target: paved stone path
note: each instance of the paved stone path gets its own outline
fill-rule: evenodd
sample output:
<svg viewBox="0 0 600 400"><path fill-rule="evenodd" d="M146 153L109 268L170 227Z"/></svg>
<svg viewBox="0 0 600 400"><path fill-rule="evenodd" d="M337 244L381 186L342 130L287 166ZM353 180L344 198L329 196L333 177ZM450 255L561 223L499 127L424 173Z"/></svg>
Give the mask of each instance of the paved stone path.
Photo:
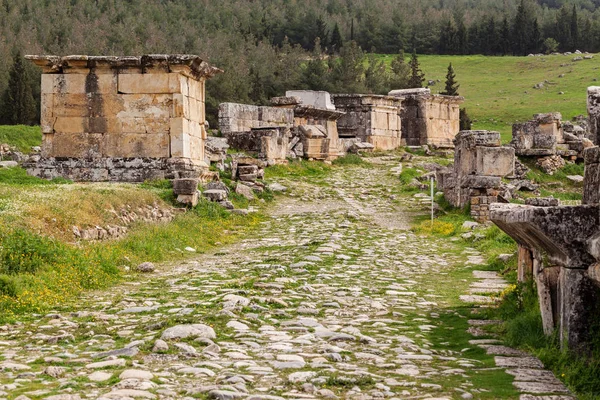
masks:
<svg viewBox="0 0 600 400"><path fill-rule="evenodd" d="M156 274L143 276L105 292L88 294L75 306L30 319L16 325L0 327L0 399L184 399L203 398L226 399L396 399L511 398L494 394L496 387L483 385L476 377L482 374L504 375L504 368L494 367L492 354L487 362L469 357L468 349L451 349L452 337L440 340L439 329L454 329L443 324L444 317L458 315L449 305L467 290L472 279L453 281L446 276L455 268L464 268L481 258L476 251L462 249L452 242L422 238L407 230L409 213L419 209L421 200L397 195L397 179L388 171L396 164L387 160L376 167L338 169L325 180L316 179L313 185L297 184L289 198L282 199L271 212L271 217L249 238L196 259L160 267Z"/></svg>

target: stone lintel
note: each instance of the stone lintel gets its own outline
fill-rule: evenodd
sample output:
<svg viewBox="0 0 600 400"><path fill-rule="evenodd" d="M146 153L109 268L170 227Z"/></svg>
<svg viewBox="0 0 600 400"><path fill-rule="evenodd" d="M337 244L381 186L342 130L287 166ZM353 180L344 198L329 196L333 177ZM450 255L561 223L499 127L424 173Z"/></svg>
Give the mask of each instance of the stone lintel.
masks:
<svg viewBox="0 0 600 400"><path fill-rule="evenodd" d="M560 112L552 112L548 113L542 113L534 114L533 117L536 122L540 124L550 124L558 121L559 123L562 119L562 116Z"/></svg>
<svg viewBox="0 0 600 400"><path fill-rule="evenodd" d="M588 243L600 229L600 215L598 207L589 205L575 206L539 207L525 205L497 203L490 205L490 219L517 242L525 247L545 252L553 263L568 268L586 268L595 262L595 258L590 252Z"/></svg>
<svg viewBox="0 0 600 400"><path fill-rule="evenodd" d="M221 69L211 66L197 55L173 54L152 54L139 56L99 56L77 55L61 56L47 55L26 55L25 58L42 68L44 73L69 73L75 70L96 69L139 70L139 73L147 73L154 69L164 72L178 72L189 76L195 79L208 78L223 72Z"/></svg>
<svg viewBox="0 0 600 400"><path fill-rule="evenodd" d="M317 108L310 106L302 105L298 105L294 107L294 117L308 118L312 118L320 120L327 120L336 121L347 113L341 111L333 110L329 109Z"/></svg>
<svg viewBox="0 0 600 400"><path fill-rule="evenodd" d="M494 147L499 147L501 144L500 132L481 130L465 130L459 132L455 137L454 142L455 146L459 147L469 148L473 148L477 146Z"/></svg>
<svg viewBox="0 0 600 400"><path fill-rule="evenodd" d="M336 101L344 105L357 101L364 105L379 105L382 103L389 103L386 105L395 106L399 106L403 99L397 96L385 95L363 94L333 94L334 104Z"/></svg>

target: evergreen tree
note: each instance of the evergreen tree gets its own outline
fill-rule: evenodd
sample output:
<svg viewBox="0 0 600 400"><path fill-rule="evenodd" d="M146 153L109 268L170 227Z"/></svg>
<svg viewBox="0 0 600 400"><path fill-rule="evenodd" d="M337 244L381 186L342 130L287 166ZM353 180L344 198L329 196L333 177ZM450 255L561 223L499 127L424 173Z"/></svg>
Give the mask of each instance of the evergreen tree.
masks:
<svg viewBox="0 0 600 400"><path fill-rule="evenodd" d="M392 61L391 66L392 72L388 86L393 89L400 89L409 88L410 72L410 66L405 62L404 57L404 52L402 49L397 56Z"/></svg>
<svg viewBox="0 0 600 400"><path fill-rule="evenodd" d="M355 41L344 43L344 45L340 50L340 56L338 60L330 59L332 71L332 79L335 90L339 92L354 93L360 93L366 90L363 83L364 79L364 53Z"/></svg>
<svg viewBox="0 0 600 400"><path fill-rule="evenodd" d="M456 81L456 76L453 68L451 62L448 67L448 71L446 77L445 88L443 92L441 92L442 95L455 96L459 96L458 89L460 86Z"/></svg>
<svg viewBox="0 0 600 400"><path fill-rule="evenodd" d="M414 50L411 56L410 65L411 75L408 84L410 88L421 88L425 79L424 74L420 68L420 64L417 57L416 50Z"/></svg>
<svg viewBox="0 0 600 400"><path fill-rule="evenodd" d="M453 54L467 54L468 50L468 41L467 30L463 21L460 18L457 24L456 38L455 39L454 49L455 49Z"/></svg>
<svg viewBox="0 0 600 400"><path fill-rule="evenodd" d="M456 34L456 31L452 19L449 19L446 24L441 27L440 32L439 43L438 50L440 54L453 54Z"/></svg>
<svg viewBox="0 0 600 400"><path fill-rule="evenodd" d="M485 47L486 45L485 54L496 54L501 52L501 42L498 31L496 27L496 21L493 16L490 16L485 30Z"/></svg>
<svg viewBox="0 0 600 400"><path fill-rule="evenodd" d="M500 37L500 51L502 55L508 55L511 51L511 34L508 20L506 16L505 16L502 22Z"/></svg>
<svg viewBox="0 0 600 400"><path fill-rule="evenodd" d="M468 116L466 108L461 108L459 111L459 122L460 130L471 130L472 126L472 122L469 116Z"/></svg>
<svg viewBox="0 0 600 400"><path fill-rule="evenodd" d="M576 50L579 45L579 30L578 21L577 10L575 5L573 5L572 13L570 23L571 44L573 50Z"/></svg>
<svg viewBox="0 0 600 400"><path fill-rule="evenodd" d="M542 38L539 25L537 19L535 19L532 27L532 31L530 37L529 47L528 52L533 53L538 53L542 44Z"/></svg>
<svg viewBox="0 0 600 400"><path fill-rule="evenodd" d="M333 29L330 40L330 52L333 53L337 53L342 46L343 45L343 41L338 24L336 23Z"/></svg>
<svg viewBox="0 0 600 400"><path fill-rule="evenodd" d="M308 62L302 72L301 83L302 87L309 90L320 90L329 91L330 87L329 80L329 71L327 66L322 59L320 40L318 37L315 42L312 58Z"/></svg>
<svg viewBox="0 0 600 400"><path fill-rule="evenodd" d="M575 50L572 48L571 25L571 17L566 7L562 7L556 16L556 24L555 33L554 37L559 41L560 45L559 49L562 51L570 51Z"/></svg>
<svg viewBox="0 0 600 400"><path fill-rule="evenodd" d="M389 90L388 83L389 81L388 72L383 61L378 59L373 53L368 56L368 63L365 72L365 85L370 93L377 94L387 94Z"/></svg>
<svg viewBox="0 0 600 400"><path fill-rule="evenodd" d="M526 7L525 0L521 0L517 10L513 24L513 30L512 34L513 44L513 54L518 55L526 55L530 47L531 39L529 34L530 30L531 16L530 18L528 7Z"/></svg>
<svg viewBox="0 0 600 400"><path fill-rule="evenodd" d="M319 38L321 46L327 47L329 44L329 34L326 23L325 22L321 16L319 16L316 21L315 26L315 38Z"/></svg>
<svg viewBox="0 0 600 400"><path fill-rule="evenodd" d="M2 113L1 118L2 123L11 125L22 124L30 125L35 123L36 114L36 105L32 93L31 82L20 53L15 53L13 60L13 64L9 74L8 86L3 95L1 104L2 106Z"/></svg>

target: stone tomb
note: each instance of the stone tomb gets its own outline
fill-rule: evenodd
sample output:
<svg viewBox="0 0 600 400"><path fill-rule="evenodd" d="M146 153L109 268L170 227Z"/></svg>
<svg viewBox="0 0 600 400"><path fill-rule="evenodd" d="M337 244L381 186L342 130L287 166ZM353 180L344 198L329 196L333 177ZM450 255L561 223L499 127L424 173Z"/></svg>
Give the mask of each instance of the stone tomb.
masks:
<svg viewBox="0 0 600 400"><path fill-rule="evenodd" d="M552 156L557 155L574 159L583 157L583 149L592 146L592 142L585 138L585 132L580 126L574 126L570 123L563 123L561 114L557 112L553 113L535 114L533 120L523 123L514 124L512 128L512 139L510 145L515 148L516 154L520 156Z"/></svg>
<svg viewBox="0 0 600 400"><path fill-rule="evenodd" d="M303 156L310 159L325 160L332 160L342 155L343 151L338 132L338 121L345 113L334 108L329 92L317 91L287 91L285 97L276 97L271 100L276 107L293 110L294 116L294 128L292 132L292 140L289 150L301 148Z"/></svg>
<svg viewBox="0 0 600 400"><path fill-rule="evenodd" d="M452 148L454 138L460 130L460 106L464 101L464 97L432 94L429 88L393 90L388 95L401 98L400 116L402 123L402 145L413 146L429 145L444 148Z"/></svg>
<svg viewBox="0 0 600 400"><path fill-rule="evenodd" d="M26 56L42 69L41 88L41 123L43 141L41 157L33 157L24 165L30 174L46 178L63 177L77 181L140 181L157 178L197 178L206 168L204 152L205 131L205 80L222 71L209 65L195 55L147 55L139 57L79 56Z"/></svg>
<svg viewBox="0 0 600 400"><path fill-rule="evenodd" d="M521 282L532 278L536 283L544 331L548 336L558 329L561 344L576 352L585 353L590 349L587 345L598 333L591 330L600 309L600 173L600 148L592 147L584 151L585 167L584 196L581 206L541 206L510 204L493 204L490 209L490 219L519 244L518 263L518 277Z"/></svg>
<svg viewBox="0 0 600 400"><path fill-rule="evenodd" d="M392 150L401 146L401 131L400 108L402 100L396 97L389 96L358 94L334 94L333 99L336 109L347 113L338 120L338 131L341 139L357 138L364 142L371 143L377 150Z"/></svg>
<svg viewBox="0 0 600 400"><path fill-rule="evenodd" d="M288 91L284 97L276 97L271 100L273 106L259 106L231 103L221 103L219 109L219 126L222 133L227 137L229 145L236 149L253 152L269 163L285 162L287 157L301 157L328 160L338 157L341 153L336 121L345 113L335 110L328 92L316 91Z"/></svg>
<svg viewBox="0 0 600 400"><path fill-rule="evenodd" d="M489 210L490 204L497 202L502 177L513 176L515 167L514 148L501 146L499 132L479 131L460 131L454 140L455 148L454 164L453 169L439 170L437 174L438 187L444 191L445 198L455 207L463 208L470 203L472 217L481 223L489 220Z"/></svg>

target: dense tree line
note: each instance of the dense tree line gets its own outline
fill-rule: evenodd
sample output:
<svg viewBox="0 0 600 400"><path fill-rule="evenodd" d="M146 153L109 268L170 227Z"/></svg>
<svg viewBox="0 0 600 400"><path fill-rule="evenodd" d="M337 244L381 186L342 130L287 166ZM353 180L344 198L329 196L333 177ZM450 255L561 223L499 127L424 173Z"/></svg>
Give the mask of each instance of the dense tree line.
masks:
<svg viewBox="0 0 600 400"><path fill-rule="evenodd" d="M298 88L328 89L334 91L368 91L376 93L410 85L409 62L398 62L387 70L377 58L364 53L416 53L520 55L544 51L600 51L600 0L298 0L0 0L0 93L6 93L14 52L56 54L92 54L192 53L200 55L228 72L208 83L209 110L215 111L215 105L224 100L264 103L273 95L281 95L285 89ZM30 90L36 99L40 90L34 82ZM348 61L365 60L362 65ZM28 63L24 68L34 75Z"/></svg>

